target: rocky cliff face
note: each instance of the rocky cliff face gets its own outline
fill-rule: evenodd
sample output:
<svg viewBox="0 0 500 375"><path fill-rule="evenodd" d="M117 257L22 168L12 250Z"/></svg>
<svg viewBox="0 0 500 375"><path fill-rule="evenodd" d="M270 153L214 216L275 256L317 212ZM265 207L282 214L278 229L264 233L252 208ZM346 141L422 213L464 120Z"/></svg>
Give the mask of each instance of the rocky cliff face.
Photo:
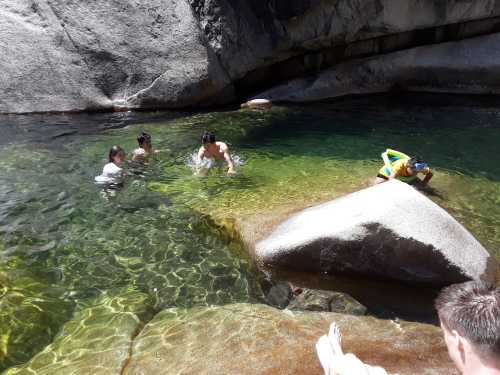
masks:
<svg viewBox="0 0 500 375"><path fill-rule="evenodd" d="M0 12L0 113L12 113L48 111L97 110L117 108L177 108L215 105L230 102L287 80L336 66L339 62L369 55L376 57L382 53L473 36L495 33L499 30L500 0L474 0L419 1L411 0L291 0L173 0L169 1L111 0L90 3L73 0L3 0ZM489 48L495 47L498 38L488 39ZM483 91L489 88L487 79Z"/></svg>

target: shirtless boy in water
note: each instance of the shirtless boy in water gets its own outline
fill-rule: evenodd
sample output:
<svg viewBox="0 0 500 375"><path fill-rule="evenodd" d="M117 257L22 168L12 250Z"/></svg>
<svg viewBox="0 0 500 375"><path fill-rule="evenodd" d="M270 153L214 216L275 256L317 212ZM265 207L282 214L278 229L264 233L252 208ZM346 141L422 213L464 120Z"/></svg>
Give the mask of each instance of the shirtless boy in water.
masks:
<svg viewBox="0 0 500 375"><path fill-rule="evenodd" d="M226 143L220 141L216 142L215 135L209 132L205 132L203 135L201 140L202 144L198 152L198 163L202 162L204 158L210 159L214 162L207 166L210 168L216 166L222 162L222 163L226 162L228 166L227 174L235 174L234 164L230 155L229 148Z"/></svg>

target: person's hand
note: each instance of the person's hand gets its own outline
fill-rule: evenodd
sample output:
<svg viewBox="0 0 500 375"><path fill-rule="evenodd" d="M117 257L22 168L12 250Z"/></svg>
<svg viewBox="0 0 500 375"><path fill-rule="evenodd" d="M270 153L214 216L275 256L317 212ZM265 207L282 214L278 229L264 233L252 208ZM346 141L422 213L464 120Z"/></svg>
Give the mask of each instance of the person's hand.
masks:
<svg viewBox="0 0 500 375"><path fill-rule="evenodd" d="M321 337L316 344L316 350L321 364L324 370L325 375L387 375L386 371L383 368L366 365L353 354L349 353L345 355L341 347L342 341L342 336L339 327L334 323L332 323L328 334Z"/></svg>
<svg viewBox="0 0 500 375"><path fill-rule="evenodd" d="M235 175L236 173L236 171L234 170L235 169L230 167L227 172L228 175Z"/></svg>

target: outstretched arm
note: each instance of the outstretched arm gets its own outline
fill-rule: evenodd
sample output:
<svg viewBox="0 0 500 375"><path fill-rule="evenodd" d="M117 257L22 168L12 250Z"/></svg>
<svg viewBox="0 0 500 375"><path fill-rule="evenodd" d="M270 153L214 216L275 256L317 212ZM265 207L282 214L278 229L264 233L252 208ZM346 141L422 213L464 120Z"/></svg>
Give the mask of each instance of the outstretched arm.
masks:
<svg viewBox="0 0 500 375"><path fill-rule="evenodd" d="M390 166L391 164L391 163L387 154L387 152L385 152L381 154L382 159L383 159L385 167L386 166Z"/></svg>
<svg viewBox="0 0 500 375"><path fill-rule="evenodd" d="M425 175L424 181L423 179L423 184L426 184L432 179L433 175L432 171L428 170L430 171Z"/></svg>

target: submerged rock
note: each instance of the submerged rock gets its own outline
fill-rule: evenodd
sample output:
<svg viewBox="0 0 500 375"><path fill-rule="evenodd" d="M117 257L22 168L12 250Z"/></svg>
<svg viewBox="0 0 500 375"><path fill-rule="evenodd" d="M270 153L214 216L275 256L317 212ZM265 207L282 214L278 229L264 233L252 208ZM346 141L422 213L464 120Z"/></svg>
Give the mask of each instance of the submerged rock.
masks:
<svg viewBox="0 0 500 375"><path fill-rule="evenodd" d="M255 255L258 260L267 266L303 271L362 276L370 278L397 280L410 284L439 286L472 279L495 280L498 274L498 264L472 235L445 211L409 185L395 180L371 187L305 210L293 216L278 226L270 236L256 244Z"/></svg>
<svg viewBox="0 0 500 375"><path fill-rule="evenodd" d="M322 373L315 351L315 343L320 336L326 333L331 322L338 322L344 337L343 341L346 352L352 352L367 363L385 367L388 371L401 374L457 374L448 356L439 327L424 324L378 320L370 317L359 317L330 313L309 312L305 313L278 310L264 305L236 304L209 308L177 309L164 310L148 323L137 337L132 348L132 357L122 375L157 374L222 374L297 375Z"/></svg>
<svg viewBox="0 0 500 375"><path fill-rule="evenodd" d="M272 102L266 99L253 99L246 102L241 105L241 108L258 109L267 109L272 107Z"/></svg>
<svg viewBox="0 0 500 375"><path fill-rule="evenodd" d="M7 367L23 363L49 343L54 335L63 323L72 315L73 304L63 299L64 290L53 285L45 280L38 278L27 271L21 270L0 270L0 370Z"/></svg>
<svg viewBox="0 0 500 375"><path fill-rule="evenodd" d="M293 292L290 283L286 282L278 282L271 285L265 297L266 298L266 302L272 306L282 309L286 308L289 304L293 296Z"/></svg>
<svg viewBox="0 0 500 375"><path fill-rule="evenodd" d="M355 315L364 315L367 311L366 307L347 294L338 292L322 290L315 290L307 289L293 299L287 307L289 310L300 310L324 312L334 312Z"/></svg>
<svg viewBox="0 0 500 375"><path fill-rule="evenodd" d="M132 291L126 291L120 295L116 296L104 295L91 306L76 313L72 320L66 323L53 342L24 365L7 370L3 375L22 375L35 373L39 375L64 375L71 374L75 375L98 374L107 375L114 374L119 375L129 357L131 345L134 337L142 326L142 319L150 319L149 311L151 304L150 298L143 293Z"/></svg>

